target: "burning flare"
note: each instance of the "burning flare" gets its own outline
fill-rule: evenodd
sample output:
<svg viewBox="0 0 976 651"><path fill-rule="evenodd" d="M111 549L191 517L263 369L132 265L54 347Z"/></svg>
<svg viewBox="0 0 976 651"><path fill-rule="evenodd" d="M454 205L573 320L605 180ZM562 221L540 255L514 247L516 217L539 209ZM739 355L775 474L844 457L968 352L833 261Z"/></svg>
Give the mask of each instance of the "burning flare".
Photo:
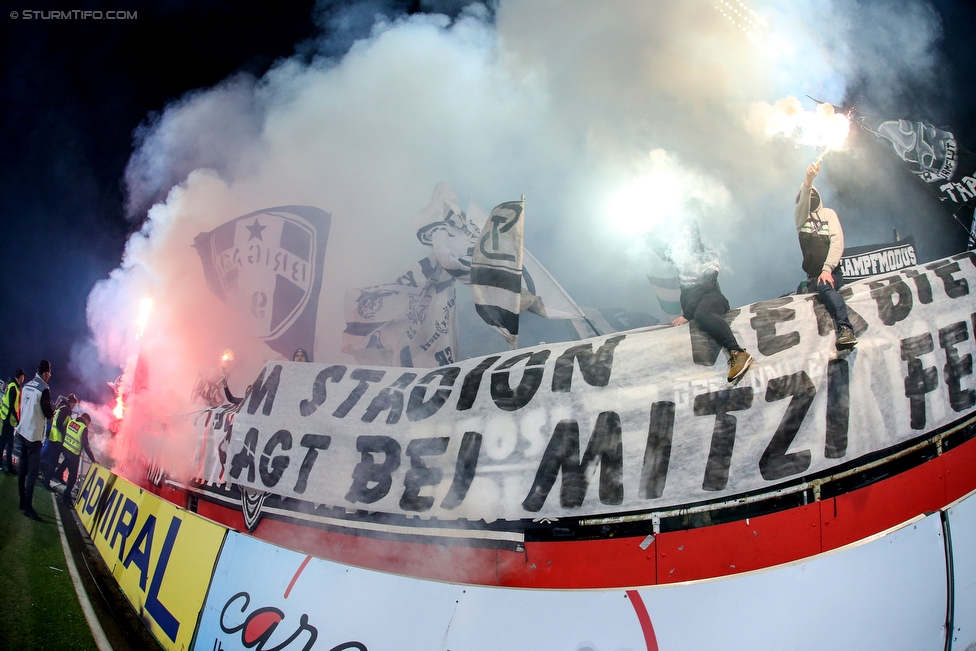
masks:
<svg viewBox="0 0 976 651"><path fill-rule="evenodd" d="M135 339L137 340L142 337L153 309L153 302L152 298L146 297L140 303L139 311L136 322L136 326Z"/></svg>
<svg viewBox="0 0 976 651"><path fill-rule="evenodd" d="M120 392L116 397L116 402L115 406L112 411L113 415L117 420L122 420L124 413L124 404L122 396Z"/></svg>
<svg viewBox="0 0 976 651"><path fill-rule="evenodd" d="M843 148L850 131L851 120L848 115L836 112L830 103L820 103L814 111L804 110L797 98L789 96L778 101L772 106L765 103L759 103L752 106L749 122L753 131L758 131L767 137L784 136L793 140L798 147L803 145L823 148L818 163L827 152Z"/></svg>

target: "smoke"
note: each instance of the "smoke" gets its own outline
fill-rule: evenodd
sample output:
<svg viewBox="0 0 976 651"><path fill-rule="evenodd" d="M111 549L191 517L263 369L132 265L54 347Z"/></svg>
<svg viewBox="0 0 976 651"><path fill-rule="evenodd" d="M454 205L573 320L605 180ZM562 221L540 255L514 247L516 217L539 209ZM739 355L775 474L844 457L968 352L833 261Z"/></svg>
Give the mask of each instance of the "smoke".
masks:
<svg viewBox="0 0 976 651"><path fill-rule="evenodd" d="M616 197L627 188L665 172L682 183L654 192L630 210L649 214L677 187L682 195L666 215L667 224L686 216L698 219L706 245L723 252L722 286L734 306L791 292L802 276L792 217L793 199L806 167L820 152L815 147L755 132L755 107L808 95L843 107L856 87L858 102L895 115L922 107L903 103L935 76L940 25L931 7L922 1L754 3L767 27L751 38L710 2L616 2L508 0L493 6L424 5L447 11L395 16L386 4L322 2L318 19L330 36L300 49L303 55L278 62L263 78L235 77L213 88L189 94L147 121L127 170L128 207L144 228L130 239L121 266L89 296L88 318L101 363L126 365L130 381L137 354L148 360L147 414L181 413L199 408L189 397L197 376L217 377L221 352L232 348L236 361L227 370L232 390L240 395L267 358L281 357L258 340L247 318L208 292L193 237L246 213L273 206L309 204L332 214L314 352L316 362L352 362L341 350L344 289L389 282L428 251L417 241L411 221L439 180L485 207L526 195L525 244L581 305L660 313L644 275L663 266L621 223ZM845 224L848 244L858 246L896 220L903 233L915 232L923 256L943 255L951 244L935 235L947 219L938 208L891 199L902 190L885 190L892 213L866 212L860 197L877 193L873 149L865 153L829 153L817 185ZM132 329L145 296L154 299L154 313L139 340ZM814 111L815 102L803 100L801 110Z"/></svg>

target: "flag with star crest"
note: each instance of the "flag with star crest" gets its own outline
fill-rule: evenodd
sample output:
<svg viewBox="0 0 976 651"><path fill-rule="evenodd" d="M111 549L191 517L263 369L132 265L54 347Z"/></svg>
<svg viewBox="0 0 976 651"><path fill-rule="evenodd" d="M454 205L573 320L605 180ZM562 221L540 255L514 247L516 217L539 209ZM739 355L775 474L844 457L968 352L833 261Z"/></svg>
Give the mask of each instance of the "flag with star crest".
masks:
<svg viewBox="0 0 976 651"><path fill-rule="evenodd" d="M196 235L193 246L200 256L208 288L221 300L235 306L252 319L258 335L267 345L287 358L298 348L303 348L314 359L315 330L324 259L331 221L331 214L310 206L283 206L256 211L229 221L213 230Z"/></svg>

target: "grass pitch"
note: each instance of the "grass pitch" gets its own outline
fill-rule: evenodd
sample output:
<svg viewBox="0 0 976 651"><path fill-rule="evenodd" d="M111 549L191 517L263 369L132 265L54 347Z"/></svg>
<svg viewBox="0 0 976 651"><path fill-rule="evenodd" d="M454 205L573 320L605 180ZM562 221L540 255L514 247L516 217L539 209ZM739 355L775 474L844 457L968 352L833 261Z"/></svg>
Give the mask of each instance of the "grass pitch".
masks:
<svg viewBox="0 0 976 651"><path fill-rule="evenodd" d="M38 522L26 518L18 509L17 477L0 472L0 593L3 597L3 604L0 608L0 649L86 651L98 651L82 611L67 568L50 493L37 485L34 496L34 508L44 521Z"/></svg>

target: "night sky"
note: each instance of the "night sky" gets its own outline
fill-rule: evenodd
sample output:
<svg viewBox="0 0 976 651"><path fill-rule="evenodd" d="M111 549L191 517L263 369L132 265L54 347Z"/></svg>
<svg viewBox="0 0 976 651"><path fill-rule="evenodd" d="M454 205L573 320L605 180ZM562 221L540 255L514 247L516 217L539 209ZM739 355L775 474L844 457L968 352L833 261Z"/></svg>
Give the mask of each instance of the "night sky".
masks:
<svg viewBox="0 0 976 651"><path fill-rule="evenodd" d="M64 394L78 382L68 367L72 345L87 337L86 301L93 284L119 265L127 236L139 228L149 205L127 206L123 174L138 134L168 104L192 90L209 87L232 75L261 75L279 58L302 54L304 48L317 48L313 38L321 36L331 8L326 2L316 14L314 2L267 3L167 1L139 3L79 3L60 6L4 2L1 15L0 106L0 220L4 230L0 242L0 299L3 305L0 344L0 373L6 380L19 365L30 379L40 359L48 358L54 367L52 388ZM75 9L136 11L136 20L23 20L23 10ZM417 11L408 3L391 4L394 11ZM9 18L12 11L21 12L18 19Z"/></svg>
<svg viewBox="0 0 976 651"><path fill-rule="evenodd" d="M143 133L169 104L197 89L206 89L236 74L260 77L282 57L341 56L357 36L363 36L378 10L391 17L432 9L456 15L461 3L359 2L297 2L266 4L209 0L205 2L98 3L80 2L62 7L5 1L0 18L0 224L0 306L0 372L6 380L15 367L22 366L30 379L41 357L53 362L53 394L77 390L78 380L69 367L72 347L87 339L86 302L91 288L119 265L127 237L139 228L152 201L136 204L127 198L124 180L126 166ZM910 116L952 128L963 148L976 149L976 95L974 79L976 10L970 2L934 1L943 23L937 83L943 89L936 103L921 97L899 97L897 109L930 110L930 114ZM60 9L137 11L135 20L23 20L23 12ZM856 103L859 91L854 87L848 100Z"/></svg>

